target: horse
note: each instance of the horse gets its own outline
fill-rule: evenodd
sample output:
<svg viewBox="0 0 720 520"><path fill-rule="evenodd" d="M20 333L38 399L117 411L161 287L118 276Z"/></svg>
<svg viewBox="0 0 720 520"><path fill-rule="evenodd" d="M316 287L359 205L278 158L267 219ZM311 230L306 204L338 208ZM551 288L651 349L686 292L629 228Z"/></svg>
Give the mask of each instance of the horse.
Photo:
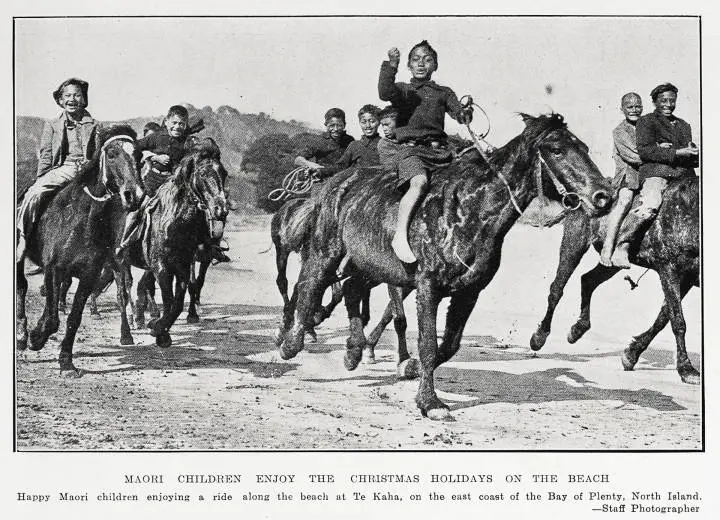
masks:
<svg viewBox="0 0 720 520"><path fill-rule="evenodd" d="M458 351L464 327L481 291L493 278L499 266L501 247L505 236L535 196L544 195L596 215L605 210L611 200L609 185L589 156L587 146L570 131L560 113L535 117L521 113L525 126L523 132L491 155L487 164L477 152L465 153L461 161L434 171L428 192L416 211L411 224L410 243L418 261L411 265L403 264L393 253L391 243L400 195L395 188L396 175L373 176L359 169L349 170L330 179L322 190L315 229L308 245L308 256L302 267L283 326L282 359L290 359L303 349L304 331L324 290L329 284L343 258L349 255L352 287L344 294L351 325L344 362L347 369L354 370L360 361L365 341L359 313L359 300L368 287L382 283L417 291L419 337L420 379L416 402L423 416L438 420L453 420L448 407L438 397L434 388L434 370ZM437 311L441 298L451 297L443 340L439 348L436 335Z"/></svg>
<svg viewBox="0 0 720 520"><path fill-rule="evenodd" d="M112 210L115 203L122 208L122 213L136 209L143 196L134 144L137 135L128 125L118 125L100 130L98 151L76 178L49 201L29 239L27 257L44 270L45 306L42 316L30 334L30 350L41 350L50 336L59 329L58 305L61 285L68 277L79 278L79 284L74 297L59 355L60 370L81 375L73 363L73 344L86 302L96 284L102 269L108 259L113 235L114 219L119 218ZM27 323L25 305L27 286L23 259L16 264L17 296L16 300L17 328L17 346L20 351L28 347Z"/></svg>
<svg viewBox="0 0 720 520"><path fill-rule="evenodd" d="M147 271L139 283L136 305L136 325L144 324L144 312L148 304L148 281L152 275L160 285L163 303L163 314L147 323L159 347L169 347L172 343L169 330L183 309L184 299L190 280L190 272L198 247L210 240L219 240L222 236L228 211L223 182L228 174L220 161L220 150L211 138L199 143L183 158L170 179L158 189L148 216L148 224L142 240L128 247L126 260L132 265Z"/></svg>
<svg viewBox="0 0 720 520"><path fill-rule="evenodd" d="M690 176L671 181L663 196L663 201L658 214L644 233L638 234L630 248L630 260L636 265L657 271L660 279L664 296L664 301L658 316L650 328L633 339L622 355L622 363L625 371L632 371L642 354L657 334L670 322L676 341L677 356L676 367L682 381L691 384L700 384L700 374L692 365L688 357L685 344L686 325L682 309L682 300L692 286L699 287L700 256L699 233L699 184L697 176ZM594 219L582 214L573 214L566 218L557 272L550 288L546 313L530 341L530 346L534 351L542 348L549 334L555 309L563 294L564 287L586 252L592 245L599 252L602 247L605 233L605 218ZM581 277L581 309L579 318L571 328L567 338L570 343L575 343L591 328L590 315L591 296L597 287L617 274L622 269L599 264Z"/></svg>

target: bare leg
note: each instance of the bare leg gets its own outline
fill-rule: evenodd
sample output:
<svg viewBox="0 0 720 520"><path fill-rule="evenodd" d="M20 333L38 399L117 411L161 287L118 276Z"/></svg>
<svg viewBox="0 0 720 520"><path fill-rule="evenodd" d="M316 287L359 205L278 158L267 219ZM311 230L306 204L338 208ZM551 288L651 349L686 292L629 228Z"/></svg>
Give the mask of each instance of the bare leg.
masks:
<svg viewBox="0 0 720 520"><path fill-rule="evenodd" d="M567 341L572 344L576 342L591 328L590 313L590 307L593 291L600 285L608 280L621 269L617 267L607 267L599 264L581 277L581 313L577 321L571 328L568 334Z"/></svg>
<svg viewBox="0 0 720 520"><path fill-rule="evenodd" d="M130 345L134 344L134 340L131 334L127 311L128 295L126 290L125 275L124 270L122 266L117 266L114 271L114 278L116 283L117 301L120 310L121 324L121 337L120 341L121 345Z"/></svg>
<svg viewBox="0 0 720 520"><path fill-rule="evenodd" d="M66 333L61 343L61 351L59 357L59 362L61 371L70 371L76 375L80 376L80 373L74 365L72 360L73 354L73 347L75 336L81 322L83 311L87 300L94 287L99 273L95 273L91 276L81 279L75 294L71 310L67 320Z"/></svg>
<svg viewBox="0 0 720 520"><path fill-rule="evenodd" d="M625 188L620 188L615 204L607 218L606 223L607 226L605 238L600 255L600 263L607 267L612 266L612 254L615 247L615 243L621 224L627 213L632 202L633 194L632 190Z"/></svg>
<svg viewBox="0 0 720 520"><path fill-rule="evenodd" d="M590 222L584 214L574 214L567 217L564 226L564 231L560 251L560 257L556 274L551 286L548 296L548 303L545 315L537 329L531 337L530 346L532 350L538 350L543 347L551 330L551 325L555 310L563 295L564 288L590 245Z"/></svg>
<svg viewBox="0 0 720 520"><path fill-rule="evenodd" d="M396 229L392 244L393 249L397 257L402 261L406 263L412 263L416 262L416 258L409 245L408 240L408 230L411 217L418 202L427 189L427 176L423 173L410 178L410 186L400 201L399 205ZM402 168L404 162L410 159L416 159L420 164L420 169L423 165L418 157L411 157L400 163Z"/></svg>

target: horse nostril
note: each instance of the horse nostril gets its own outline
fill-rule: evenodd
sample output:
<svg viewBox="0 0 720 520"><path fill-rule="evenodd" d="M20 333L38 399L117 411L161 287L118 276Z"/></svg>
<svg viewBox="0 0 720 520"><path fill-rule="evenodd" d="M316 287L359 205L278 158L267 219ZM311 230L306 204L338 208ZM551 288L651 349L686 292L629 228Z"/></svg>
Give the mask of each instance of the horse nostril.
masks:
<svg viewBox="0 0 720 520"><path fill-rule="evenodd" d="M603 190L598 190L593 194L592 198L594 205L600 208L604 208L610 201L610 197L608 193Z"/></svg>
<svg viewBox="0 0 720 520"><path fill-rule="evenodd" d="M127 204L131 204L133 199L133 195L131 191L130 190L127 190L123 191L123 196L124 200Z"/></svg>

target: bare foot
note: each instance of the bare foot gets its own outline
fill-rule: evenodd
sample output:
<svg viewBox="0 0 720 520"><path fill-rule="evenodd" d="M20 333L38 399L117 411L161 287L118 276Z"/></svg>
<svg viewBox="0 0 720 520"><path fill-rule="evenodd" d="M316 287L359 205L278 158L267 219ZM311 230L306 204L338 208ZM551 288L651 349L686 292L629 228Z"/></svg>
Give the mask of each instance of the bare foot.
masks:
<svg viewBox="0 0 720 520"><path fill-rule="evenodd" d="M409 246L406 240L396 235L393 239L392 244L393 249L396 255L402 262L410 264L415 263L417 260Z"/></svg>

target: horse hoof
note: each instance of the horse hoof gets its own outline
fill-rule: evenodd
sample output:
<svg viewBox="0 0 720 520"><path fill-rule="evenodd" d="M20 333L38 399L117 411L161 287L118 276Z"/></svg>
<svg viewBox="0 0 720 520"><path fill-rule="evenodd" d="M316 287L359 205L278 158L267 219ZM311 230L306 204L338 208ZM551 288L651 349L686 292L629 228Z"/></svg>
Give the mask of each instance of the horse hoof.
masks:
<svg viewBox="0 0 720 520"><path fill-rule="evenodd" d="M276 347L280 347L283 344L284 340L284 332L280 329L278 329L273 333L272 337Z"/></svg>
<svg viewBox="0 0 720 520"><path fill-rule="evenodd" d="M39 351L44 347L45 343L42 339L40 334L34 331L30 333L30 344L29 348L33 351Z"/></svg>
<svg viewBox="0 0 720 520"><path fill-rule="evenodd" d="M134 345L134 340L132 336L128 336L126 337L121 337L120 344L123 345Z"/></svg>
<svg viewBox="0 0 720 520"><path fill-rule="evenodd" d="M437 421L454 422L455 420L448 408L442 407L444 408L434 408L426 411L426 417L432 420Z"/></svg>
<svg viewBox="0 0 720 520"><path fill-rule="evenodd" d="M157 335L154 331L156 323L157 323L158 319L152 319L148 322L147 323L147 328L151 329L151 334L153 335Z"/></svg>
<svg viewBox="0 0 720 520"><path fill-rule="evenodd" d="M409 358L399 363L397 369L397 374L400 379L415 379L419 377L420 373L420 368L418 360L413 358Z"/></svg>
<svg viewBox="0 0 720 520"><path fill-rule="evenodd" d="M309 338L312 343L317 343L318 339L317 334L314 329L309 329L305 331L305 333Z"/></svg>
<svg viewBox="0 0 720 520"><path fill-rule="evenodd" d="M314 325L319 325L325 320L325 316L320 312L316 312L313 317L313 321Z"/></svg>
<svg viewBox="0 0 720 520"><path fill-rule="evenodd" d="M289 348L287 348L287 342L283 342L283 343L279 350L280 350L280 357L284 360L288 360L294 358L297 354L298 352L293 350Z"/></svg>
<svg viewBox="0 0 720 520"><path fill-rule="evenodd" d="M365 349L364 352L363 359L363 363L368 364L374 364L376 363L376 359L375 354L373 350Z"/></svg>
<svg viewBox="0 0 720 520"><path fill-rule="evenodd" d="M569 332L567 337L567 341L572 344L578 341L591 327L590 322L578 321L571 328Z"/></svg>
<svg viewBox="0 0 720 520"><path fill-rule="evenodd" d="M544 331L538 328L532 336L530 342L530 347L533 351L537 351L541 349L544 345L549 335L550 331Z"/></svg>
<svg viewBox="0 0 720 520"><path fill-rule="evenodd" d="M345 367L348 371L352 371L356 369L362 359L363 353L363 346L352 346L348 345L346 348L346 352L344 358L344 363Z"/></svg>
<svg viewBox="0 0 720 520"><path fill-rule="evenodd" d="M637 362L637 360L633 360L631 357L630 352L629 354L627 350L622 353L621 360L622 364L625 371L633 371L634 367Z"/></svg>
<svg viewBox="0 0 720 520"><path fill-rule="evenodd" d="M80 370L73 366L70 368L62 368L61 366L60 373L61 376L70 379L75 379L83 377L84 371Z"/></svg>
<svg viewBox="0 0 720 520"><path fill-rule="evenodd" d="M187 324L195 324L199 323L200 319L198 315L188 315L186 321Z"/></svg>
<svg viewBox="0 0 720 520"><path fill-rule="evenodd" d="M701 377L699 372L695 369L691 367L691 368L680 371L679 372L682 381L687 384L695 385L699 385L701 382Z"/></svg>
<svg viewBox="0 0 720 520"><path fill-rule="evenodd" d="M159 333L156 337L156 346L163 348L169 348L172 344L172 340L170 335L167 331L162 333Z"/></svg>

